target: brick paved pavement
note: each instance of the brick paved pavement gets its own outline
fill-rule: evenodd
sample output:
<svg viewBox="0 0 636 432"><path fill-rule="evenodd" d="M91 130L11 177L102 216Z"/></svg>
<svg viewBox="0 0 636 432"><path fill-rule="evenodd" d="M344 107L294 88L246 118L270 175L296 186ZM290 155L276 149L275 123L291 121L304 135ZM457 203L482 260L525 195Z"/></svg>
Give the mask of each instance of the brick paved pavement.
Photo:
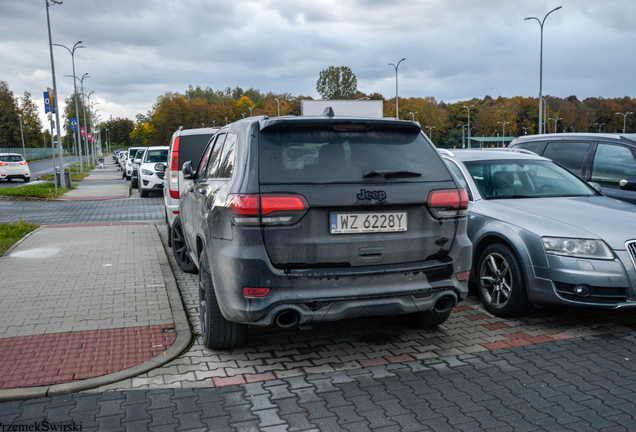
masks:
<svg viewBox="0 0 636 432"><path fill-rule="evenodd" d="M636 337L624 334L580 338L543 344L390 365L288 378L221 388L133 390L69 395L0 404L0 424L5 425L64 424L79 426L85 431L265 431L381 431L386 432L429 431L636 431Z"/></svg>
<svg viewBox="0 0 636 432"><path fill-rule="evenodd" d="M122 180L121 171L118 170L111 158L105 158L105 168L93 170L84 180L75 183L76 188L63 195L60 199L65 200L106 200L122 198L126 198L130 196L130 182Z"/></svg>
<svg viewBox="0 0 636 432"><path fill-rule="evenodd" d="M30 234L0 259L0 299L0 390L0 399L22 394L4 390L38 386L43 395L47 390L43 387L103 376L141 365L136 374L162 363L179 354L190 339L190 332L178 297L177 288L155 225L132 223L61 225L43 227ZM170 354L166 354L178 335L175 331L180 332L181 340ZM92 382L94 386L114 381L109 378ZM142 365L157 356L161 357L150 365Z"/></svg>

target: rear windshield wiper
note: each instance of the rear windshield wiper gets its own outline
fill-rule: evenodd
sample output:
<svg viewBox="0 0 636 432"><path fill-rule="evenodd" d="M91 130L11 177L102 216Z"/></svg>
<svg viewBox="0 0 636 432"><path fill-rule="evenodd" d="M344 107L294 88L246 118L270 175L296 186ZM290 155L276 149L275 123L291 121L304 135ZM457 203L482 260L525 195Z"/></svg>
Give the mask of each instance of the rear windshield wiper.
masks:
<svg viewBox="0 0 636 432"><path fill-rule="evenodd" d="M376 171L372 170L366 173L362 176L365 178L383 177L386 179L397 178L419 177L423 174L409 171Z"/></svg>

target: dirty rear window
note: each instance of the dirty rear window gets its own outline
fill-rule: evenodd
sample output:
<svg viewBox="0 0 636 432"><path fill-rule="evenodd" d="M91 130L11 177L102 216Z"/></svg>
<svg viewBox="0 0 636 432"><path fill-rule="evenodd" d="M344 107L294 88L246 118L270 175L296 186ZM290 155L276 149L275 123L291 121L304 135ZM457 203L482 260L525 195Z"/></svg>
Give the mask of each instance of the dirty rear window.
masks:
<svg viewBox="0 0 636 432"><path fill-rule="evenodd" d="M405 182L442 181L452 179L436 152L419 133L387 131L343 132L320 129L303 128L262 132L259 147L259 175L261 183L279 184L296 183L337 183L391 181Z"/></svg>

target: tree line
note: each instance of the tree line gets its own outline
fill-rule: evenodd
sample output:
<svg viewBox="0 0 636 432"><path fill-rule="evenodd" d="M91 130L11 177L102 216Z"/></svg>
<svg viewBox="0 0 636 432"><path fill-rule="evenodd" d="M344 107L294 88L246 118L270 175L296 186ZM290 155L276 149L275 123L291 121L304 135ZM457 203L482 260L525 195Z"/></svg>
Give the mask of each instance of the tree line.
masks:
<svg viewBox="0 0 636 432"><path fill-rule="evenodd" d="M308 96L263 92L254 88L244 89L237 87L220 90L191 85L183 92L168 92L159 96L147 114L138 114L134 120L124 118L108 119L95 126L101 130L102 141L106 136L106 127L109 131L112 143L119 146L142 145L168 145L172 134L181 126L187 129L191 128L221 126L245 117L264 115L272 117L290 115L300 115L300 100L313 98ZM399 119L418 121L437 146L449 148L462 146L462 131L466 133L469 106L471 135L475 137L514 136L538 133L538 98L517 96L509 98L487 96L453 103L438 101L433 97L399 97ZM623 116L615 113L630 111L636 113L636 99L626 96L622 98L587 98L581 101L575 96L562 98L549 96L544 97L548 132L599 132L622 132ZM50 146L50 132L44 129L37 112L37 106L27 91L20 97L14 96L5 80L0 82L0 147L21 147L20 122L18 114L22 115L26 147ZM384 117L395 117L395 97L387 99L380 93L365 93L358 90L356 77L346 67L332 68L321 72L316 89L323 98L384 100ZM74 146L69 118L76 117L74 94L64 100L64 146ZM636 115L628 115L626 122L626 132L636 133ZM78 97L80 127L84 125L82 98ZM87 122L90 124L90 111L86 110Z"/></svg>

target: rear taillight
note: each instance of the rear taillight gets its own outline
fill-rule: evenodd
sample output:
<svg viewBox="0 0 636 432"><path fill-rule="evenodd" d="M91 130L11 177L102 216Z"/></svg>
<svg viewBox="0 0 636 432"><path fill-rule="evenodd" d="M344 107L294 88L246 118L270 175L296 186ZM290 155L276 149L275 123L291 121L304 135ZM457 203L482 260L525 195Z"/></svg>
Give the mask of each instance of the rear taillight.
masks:
<svg viewBox="0 0 636 432"><path fill-rule="evenodd" d="M233 219L235 223L243 225L256 225L260 224L267 225L286 225L295 223L303 216L309 207L307 202L304 196L296 194L230 194L228 197L228 210L234 215Z"/></svg>
<svg viewBox="0 0 636 432"><path fill-rule="evenodd" d="M9 164L2 162L0 162L0 166L6 166Z"/></svg>
<svg viewBox="0 0 636 432"><path fill-rule="evenodd" d="M27 165L27 164L26 160L25 162L21 162L20 165Z"/></svg>
<svg viewBox="0 0 636 432"><path fill-rule="evenodd" d="M465 216L467 212L468 204L468 195L466 189L447 189L443 190L435 190L430 192L428 198L427 205L434 217L439 219L446 218L451 218Z"/></svg>
<svg viewBox="0 0 636 432"><path fill-rule="evenodd" d="M243 288L244 296L247 298L261 298L267 296L270 290L270 288L261 288L249 287L245 287Z"/></svg>
<svg viewBox="0 0 636 432"><path fill-rule="evenodd" d="M172 152L169 171L169 181L168 183L170 196L174 199L179 199L179 152L178 154L180 137L177 137L173 143Z"/></svg>

